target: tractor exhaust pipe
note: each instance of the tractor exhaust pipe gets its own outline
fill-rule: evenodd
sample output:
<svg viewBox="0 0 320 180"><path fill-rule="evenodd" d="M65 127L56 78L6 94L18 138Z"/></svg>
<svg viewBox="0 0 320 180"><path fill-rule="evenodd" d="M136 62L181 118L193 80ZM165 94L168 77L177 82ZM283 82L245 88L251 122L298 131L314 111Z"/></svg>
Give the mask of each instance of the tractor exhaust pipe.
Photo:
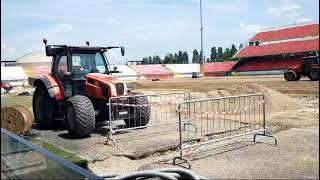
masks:
<svg viewBox="0 0 320 180"><path fill-rule="evenodd" d="M43 38L43 42L46 46L47 44L47 39L45 38Z"/></svg>

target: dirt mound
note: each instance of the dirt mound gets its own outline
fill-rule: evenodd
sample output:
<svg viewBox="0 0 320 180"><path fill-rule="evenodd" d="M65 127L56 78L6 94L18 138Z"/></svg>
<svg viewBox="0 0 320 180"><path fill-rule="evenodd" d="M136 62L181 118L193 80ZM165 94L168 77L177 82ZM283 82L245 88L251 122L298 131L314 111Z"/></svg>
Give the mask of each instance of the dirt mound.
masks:
<svg viewBox="0 0 320 180"><path fill-rule="evenodd" d="M268 132L273 133L274 133L291 128L296 127L294 128L299 128L312 126L319 125L319 120L318 122L319 116L319 112L318 112L314 109L308 108L310 109L296 110L292 110L280 112L277 112L272 114L267 117L267 126L269 126L270 131Z"/></svg>
<svg viewBox="0 0 320 180"><path fill-rule="evenodd" d="M266 111L268 115L272 113L281 112L289 110L301 110L307 108L307 104L300 99L294 98L273 89L271 89L262 85L254 83L247 83L249 84L244 84L236 87L232 89L218 88L215 90L207 92L191 92L192 99L202 99L210 97L223 97L240 95L255 94L264 94L266 98ZM143 90L144 94L151 94L158 93L171 92L169 91L150 91ZM176 90L172 90L172 91L177 92Z"/></svg>
<svg viewBox="0 0 320 180"><path fill-rule="evenodd" d="M229 90L227 89L218 89L215 91L211 91L207 93L209 97L214 97L233 96L237 95L256 94L265 94L266 99L267 103L266 102L267 107L266 107L268 115L270 113L285 111L288 110L300 110L304 108L305 108L302 102L278 91L274 90L258 84L252 83L250 84L246 84L239 86L234 89Z"/></svg>

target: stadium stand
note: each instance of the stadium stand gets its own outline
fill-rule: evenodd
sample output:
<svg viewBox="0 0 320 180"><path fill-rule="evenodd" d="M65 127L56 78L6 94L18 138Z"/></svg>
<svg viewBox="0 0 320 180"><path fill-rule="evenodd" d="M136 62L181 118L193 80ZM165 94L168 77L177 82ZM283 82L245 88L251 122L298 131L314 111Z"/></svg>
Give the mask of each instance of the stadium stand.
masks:
<svg viewBox="0 0 320 180"><path fill-rule="evenodd" d="M145 79L143 78L150 79L165 79L172 78L174 74L174 73L167 68L163 65L159 64L154 64L156 65L131 65L130 67L138 74L139 78Z"/></svg>
<svg viewBox="0 0 320 180"><path fill-rule="evenodd" d="M277 55L291 53L304 52L315 51L319 50L319 38L310 40L292 41L263 45L255 46L248 46L244 48L238 53L235 56L235 58L249 57L253 57L271 55Z"/></svg>
<svg viewBox="0 0 320 180"><path fill-rule="evenodd" d="M118 71L120 71L120 73L116 73L112 75L118 77L119 77L120 80L136 80L137 78L137 74L134 70L129 67L125 65L110 65L112 71L115 66L116 66Z"/></svg>
<svg viewBox="0 0 320 180"><path fill-rule="evenodd" d="M301 63L302 59L297 57L290 57L292 58L276 59L270 59L266 60L262 59L254 60L249 60L237 69L237 71L257 71L276 70L282 70Z"/></svg>
<svg viewBox="0 0 320 180"><path fill-rule="evenodd" d="M238 61L227 61L225 62L221 62L207 63L202 65L202 71L206 77L219 76L226 76L228 72L230 72L232 68L237 62Z"/></svg>
<svg viewBox="0 0 320 180"><path fill-rule="evenodd" d="M174 78L181 78L192 77L193 72L200 73L200 64L166 64L165 66L169 69L174 73Z"/></svg>
<svg viewBox="0 0 320 180"><path fill-rule="evenodd" d="M50 72L50 67L48 66L35 66L31 67L31 69L34 75L35 74L37 76L41 76L45 74L49 74Z"/></svg>
<svg viewBox="0 0 320 180"><path fill-rule="evenodd" d="M302 61L302 57L313 55L319 53L319 21L311 21L313 22L302 23L286 26L265 29L255 34L244 47L235 54L234 58L239 59L238 63L232 68L232 75L275 74L283 74L282 70L294 65L298 64Z"/></svg>
<svg viewBox="0 0 320 180"><path fill-rule="evenodd" d="M308 24L306 25L289 27L287 28L270 30L266 29L265 31L267 32L260 32L255 35L251 40L252 41L274 41L279 40L292 39L304 37L309 36L315 36L319 35L319 25L317 24Z"/></svg>
<svg viewBox="0 0 320 180"><path fill-rule="evenodd" d="M15 61L18 66L26 67L43 66L50 66L52 61L52 57L46 56L45 51L36 51L17 58Z"/></svg>

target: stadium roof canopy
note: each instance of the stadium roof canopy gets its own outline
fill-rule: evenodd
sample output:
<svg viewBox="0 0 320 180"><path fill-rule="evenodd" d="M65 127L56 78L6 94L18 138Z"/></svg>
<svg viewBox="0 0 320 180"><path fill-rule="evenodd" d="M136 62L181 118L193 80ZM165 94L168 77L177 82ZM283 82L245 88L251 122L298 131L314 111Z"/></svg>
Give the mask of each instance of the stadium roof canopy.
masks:
<svg viewBox="0 0 320 180"><path fill-rule="evenodd" d="M249 40L249 44L245 46L235 54L234 58L257 57L265 56L270 55L278 55L292 53L308 52L319 51L319 22L310 22L308 23L304 23L296 24L288 26L284 26L273 28L265 29L257 33Z"/></svg>
<svg viewBox="0 0 320 180"><path fill-rule="evenodd" d="M50 57L46 56L46 55L45 51L36 51L38 52L33 52L25 55L16 59L16 62L20 64L29 63L45 63L43 62L51 63L52 59L52 57Z"/></svg>
<svg viewBox="0 0 320 180"><path fill-rule="evenodd" d="M303 52L319 51L319 39L313 39L313 40L293 41L269 44L265 45L253 46L249 46L243 49L238 53L236 57L253 57L270 55L285 54Z"/></svg>

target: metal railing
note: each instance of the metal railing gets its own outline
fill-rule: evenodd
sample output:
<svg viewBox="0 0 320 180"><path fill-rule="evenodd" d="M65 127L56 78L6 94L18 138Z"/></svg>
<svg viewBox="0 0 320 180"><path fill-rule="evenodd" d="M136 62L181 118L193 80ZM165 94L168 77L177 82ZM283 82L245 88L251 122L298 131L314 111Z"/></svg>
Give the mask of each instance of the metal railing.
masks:
<svg viewBox="0 0 320 180"><path fill-rule="evenodd" d="M5 129L1 128L1 179L104 179L54 154L38 146L33 144L28 141Z"/></svg>
<svg viewBox="0 0 320 180"><path fill-rule="evenodd" d="M277 144L277 140L273 136L267 135L266 128L266 110L265 105L266 100L264 94L255 94L251 95L248 95L225 97L201 99L199 100L193 100L181 102L178 106L177 110L179 119L179 142L180 156L173 159L175 165L178 158L188 163L189 168L191 168L191 164L187 157L191 156L196 150L205 145L220 141L252 134L254 134L254 141L256 141L256 136L259 135L271 137L275 139L275 144Z"/></svg>
<svg viewBox="0 0 320 180"><path fill-rule="evenodd" d="M166 125L179 122L176 110L177 105L181 102L191 100L191 96L189 92L179 92L175 93L164 93L148 95L137 94L128 96L112 97L109 101L109 123L110 127L114 132L128 130L132 130L141 128L157 126ZM120 119L125 123L119 124Z"/></svg>

